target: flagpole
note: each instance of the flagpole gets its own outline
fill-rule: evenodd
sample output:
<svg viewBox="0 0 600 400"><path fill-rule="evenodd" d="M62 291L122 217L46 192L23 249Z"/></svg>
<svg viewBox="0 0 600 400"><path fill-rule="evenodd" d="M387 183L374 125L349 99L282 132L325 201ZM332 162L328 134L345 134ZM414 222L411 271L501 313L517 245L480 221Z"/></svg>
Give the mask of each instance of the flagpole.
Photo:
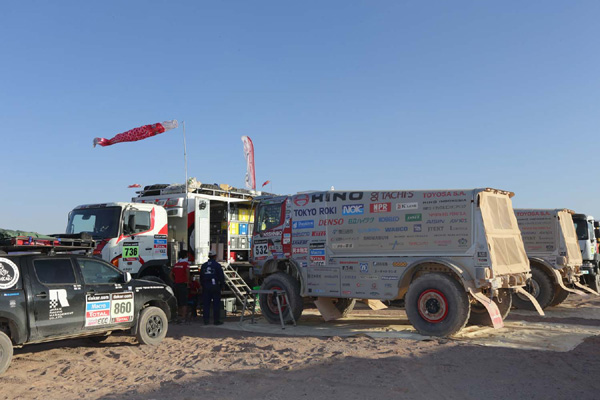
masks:
<svg viewBox="0 0 600 400"><path fill-rule="evenodd" d="M187 227L188 221L188 174L187 151L186 142L185 125L185 121L182 121L183 138L184 158L185 180L185 223ZM186 250L189 251L191 246L188 242L186 245ZM186 227L186 241L189 240L189 235ZM195 262L197 262L195 259L195 253L194 258ZM188 257L189 260L189 254Z"/></svg>

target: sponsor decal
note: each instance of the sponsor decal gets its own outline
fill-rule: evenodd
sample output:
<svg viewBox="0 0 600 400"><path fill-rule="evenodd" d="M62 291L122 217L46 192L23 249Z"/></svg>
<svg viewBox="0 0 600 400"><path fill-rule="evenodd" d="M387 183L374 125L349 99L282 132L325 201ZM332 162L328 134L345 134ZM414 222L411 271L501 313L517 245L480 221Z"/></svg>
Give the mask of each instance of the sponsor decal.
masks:
<svg viewBox="0 0 600 400"><path fill-rule="evenodd" d="M477 252L477 256L479 257L486 258L488 257L488 253L486 252Z"/></svg>
<svg viewBox="0 0 600 400"><path fill-rule="evenodd" d="M367 240L380 241L388 240L389 238L389 236L383 236L380 235L376 236L365 236L364 235L363 240L369 241Z"/></svg>
<svg viewBox="0 0 600 400"><path fill-rule="evenodd" d="M308 254L308 248L304 247L294 247L292 253L295 254Z"/></svg>
<svg viewBox="0 0 600 400"><path fill-rule="evenodd" d="M301 207L306 206L309 202L309 198L308 194L295 195L293 201L296 206Z"/></svg>
<svg viewBox="0 0 600 400"><path fill-rule="evenodd" d="M518 217L525 216L551 216L551 213L548 211L515 211L515 215Z"/></svg>
<svg viewBox="0 0 600 400"><path fill-rule="evenodd" d="M125 261L137 261L139 257L139 242L123 242L122 253L122 260Z"/></svg>
<svg viewBox="0 0 600 400"><path fill-rule="evenodd" d="M295 217L307 217L319 215L328 215L337 213L337 207L333 206L331 207L325 207L305 209L297 209L293 210Z"/></svg>
<svg viewBox="0 0 600 400"><path fill-rule="evenodd" d="M371 223L375 221L375 218L373 217L366 217L364 218L349 218L348 221L349 224L367 224Z"/></svg>
<svg viewBox="0 0 600 400"><path fill-rule="evenodd" d="M467 245L468 241L464 238L462 238L458 240L459 245L463 246Z"/></svg>
<svg viewBox="0 0 600 400"><path fill-rule="evenodd" d="M325 255L325 249L312 249L310 250L310 254L311 256L320 255Z"/></svg>
<svg viewBox="0 0 600 400"><path fill-rule="evenodd" d="M67 308L70 307L67 296L67 291L64 289L50 289L49 292L49 319L52 320L61 319L67 316L75 314L73 311L63 311L63 308Z"/></svg>
<svg viewBox="0 0 600 400"><path fill-rule="evenodd" d="M373 213L387 213L391 211L391 203L373 203L371 204L370 205L370 212Z"/></svg>
<svg viewBox="0 0 600 400"><path fill-rule="evenodd" d="M313 194L309 197L313 203L320 202L348 201L358 201L362 200L363 196L363 192L324 192L326 193Z"/></svg>
<svg viewBox="0 0 600 400"><path fill-rule="evenodd" d="M0 260L0 290L8 289L14 286L18 282L19 278L19 272L18 268L15 263L8 259L2 257Z"/></svg>
<svg viewBox="0 0 600 400"><path fill-rule="evenodd" d="M466 218L453 218L455 219L451 219L450 222L452 224L457 224L466 223L468 222Z"/></svg>
<svg viewBox="0 0 600 400"><path fill-rule="evenodd" d="M409 203L397 203L396 206L396 210L398 211L407 210L411 210L418 209L418 203L416 202L413 202Z"/></svg>
<svg viewBox="0 0 600 400"><path fill-rule="evenodd" d="M342 291L343 296L344 295L348 295L352 293L351 291Z"/></svg>
<svg viewBox="0 0 600 400"><path fill-rule="evenodd" d="M379 262L373 262L373 266L388 266L388 262L383 262L377 261Z"/></svg>
<svg viewBox="0 0 600 400"><path fill-rule="evenodd" d="M292 241L292 244L295 245L304 245L308 243L308 240L304 239L305 240L296 240L296 239Z"/></svg>
<svg viewBox="0 0 600 400"><path fill-rule="evenodd" d="M360 215L364 214L364 204L355 204L351 205L343 205L342 208L342 214L345 215Z"/></svg>
<svg viewBox="0 0 600 400"><path fill-rule="evenodd" d="M408 222L422 221L422 214L418 213L416 214L406 214L405 217L405 221Z"/></svg>
<svg viewBox="0 0 600 400"><path fill-rule="evenodd" d="M443 219L430 219L426 221L426 224L441 224L445 223L445 220Z"/></svg>
<svg viewBox="0 0 600 400"><path fill-rule="evenodd" d="M312 236L326 236L326 231L313 231L312 234Z"/></svg>
<svg viewBox="0 0 600 400"><path fill-rule="evenodd" d="M444 226L438 226L436 227L428 227L427 230L429 232L440 232L444 231Z"/></svg>
<svg viewBox="0 0 600 400"><path fill-rule="evenodd" d="M342 271L345 271L354 270L354 266L344 265L342 265Z"/></svg>
<svg viewBox="0 0 600 400"><path fill-rule="evenodd" d="M300 237L311 236L311 232L294 232L294 235L293 235L296 239L296 237Z"/></svg>
<svg viewBox="0 0 600 400"><path fill-rule="evenodd" d="M363 273L368 273L369 271L368 263L360 263L360 272Z"/></svg>
<svg viewBox="0 0 600 400"><path fill-rule="evenodd" d="M314 220L307 220L305 221L294 221L292 224L292 229L310 229L314 228Z"/></svg>
<svg viewBox="0 0 600 400"><path fill-rule="evenodd" d="M331 231L333 232L331 233L336 234L342 235L346 234L353 234L354 232L354 230L352 229L335 229Z"/></svg>
<svg viewBox="0 0 600 400"><path fill-rule="evenodd" d="M408 227L387 227L389 228L385 228L385 232L406 232L408 231Z"/></svg>
<svg viewBox="0 0 600 400"><path fill-rule="evenodd" d="M422 225L420 224L415 224L413 227L413 232L422 232Z"/></svg>
<svg viewBox="0 0 600 400"><path fill-rule="evenodd" d="M409 264L406 262L393 262L392 265L394 267L405 267Z"/></svg>
<svg viewBox="0 0 600 400"><path fill-rule="evenodd" d="M411 191L402 191L398 192L371 192L371 201L376 202L380 200L389 200L408 199L412 198L415 194Z"/></svg>
<svg viewBox="0 0 600 400"><path fill-rule="evenodd" d="M344 221L343 217L338 219L333 219L319 220L318 226L328 226L343 225Z"/></svg>
<svg viewBox="0 0 600 400"><path fill-rule="evenodd" d="M371 233L378 232L382 229L378 228L360 228L359 230L358 228L358 233Z"/></svg>
<svg viewBox="0 0 600 400"><path fill-rule="evenodd" d="M397 276L383 276L382 275L381 280L399 280L399 277Z"/></svg>
<svg viewBox="0 0 600 400"><path fill-rule="evenodd" d="M332 249L351 249L354 247L353 243L332 243L331 245Z"/></svg>
<svg viewBox="0 0 600 400"><path fill-rule="evenodd" d="M393 222L398 222L400 219L400 217L396 216L391 216L387 217L379 217L379 219L378 219L380 223Z"/></svg>
<svg viewBox="0 0 600 400"><path fill-rule="evenodd" d="M466 193L463 191L446 191L444 192L427 192L423 193L423 198L434 198L451 197L466 196Z"/></svg>

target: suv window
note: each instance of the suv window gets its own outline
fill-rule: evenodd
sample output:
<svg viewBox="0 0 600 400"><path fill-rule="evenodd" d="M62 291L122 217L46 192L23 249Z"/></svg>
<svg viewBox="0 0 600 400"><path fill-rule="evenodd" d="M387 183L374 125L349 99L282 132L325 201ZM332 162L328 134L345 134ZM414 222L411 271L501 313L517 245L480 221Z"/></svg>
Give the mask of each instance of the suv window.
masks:
<svg viewBox="0 0 600 400"><path fill-rule="evenodd" d="M106 284L123 283L123 280L121 272L102 262L91 259L78 259L79 266L80 265L85 284Z"/></svg>
<svg viewBox="0 0 600 400"><path fill-rule="evenodd" d="M40 282L46 284L72 284L76 283L75 274L70 259L51 258L53 259L38 259L33 261L34 269L37 277Z"/></svg>

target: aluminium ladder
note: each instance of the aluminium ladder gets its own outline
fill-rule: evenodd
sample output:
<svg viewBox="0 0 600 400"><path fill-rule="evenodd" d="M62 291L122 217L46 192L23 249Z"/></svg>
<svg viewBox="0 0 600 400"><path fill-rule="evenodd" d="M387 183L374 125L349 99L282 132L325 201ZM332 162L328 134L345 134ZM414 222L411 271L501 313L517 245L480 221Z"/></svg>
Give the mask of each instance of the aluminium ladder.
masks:
<svg viewBox="0 0 600 400"><path fill-rule="evenodd" d="M252 305L255 301L254 297L249 296L252 290L238 273L231 265L230 262L226 264L222 264L226 283L230 290L232 291L239 303L243 305L246 299Z"/></svg>

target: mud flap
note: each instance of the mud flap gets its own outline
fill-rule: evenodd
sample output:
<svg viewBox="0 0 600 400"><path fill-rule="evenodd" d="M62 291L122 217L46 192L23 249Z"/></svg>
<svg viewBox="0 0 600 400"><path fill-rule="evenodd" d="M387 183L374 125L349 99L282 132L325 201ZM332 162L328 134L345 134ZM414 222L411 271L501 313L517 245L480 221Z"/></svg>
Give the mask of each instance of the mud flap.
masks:
<svg viewBox="0 0 600 400"><path fill-rule="evenodd" d="M363 299L362 302L364 302L370 309L375 310L381 310L389 308L384 304L384 303L379 300L375 299Z"/></svg>
<svg viewBox="0 0 600 400"><path fill-rule="evenodd" d="M581 284L580 282L576 281L574 281L573 284L578 287L579 287L584 290L592 294L596 295L600 295L599 293L590 288L586 286Z"/></svg>
<svg viewBox="0 0 600 400"><path fill-rule="evenodd" d="M502 317L497 306L495 302L485 296L480 292L475 292L472 288L468 288L469 293L479 302L484 305L489 314L494 328L497 329L504 327L504 323L503 322Z"/></svg>
<svg viewBox="0 0 600 400"><path fill-rule="evenodd" d="M533 304L537 311L539 315L544 316L545 314L541 307L537 301L531 294L521 287L517 287L513 289L516 290L514 291L528 298Z"/></svg>
<svg viewBox="0 0 600 400"><path fill-rule="evenodd" d="M557 270L553 269L552 270L552 271L556 280L561 288L569 292L585 296L587 295L587 293L576 289L568 288L564 285L563 278ZM578 286L580 286L576 284L578 283L575 284Z"/></svg>
<svg viewBox="0 0 600 400"><path fill-rule="evenodd" d="M331 298L326 298L320 297L314 302L322 316L325 321L335 320L341 318L342 318L342 314L335 306Z"/></svg>

